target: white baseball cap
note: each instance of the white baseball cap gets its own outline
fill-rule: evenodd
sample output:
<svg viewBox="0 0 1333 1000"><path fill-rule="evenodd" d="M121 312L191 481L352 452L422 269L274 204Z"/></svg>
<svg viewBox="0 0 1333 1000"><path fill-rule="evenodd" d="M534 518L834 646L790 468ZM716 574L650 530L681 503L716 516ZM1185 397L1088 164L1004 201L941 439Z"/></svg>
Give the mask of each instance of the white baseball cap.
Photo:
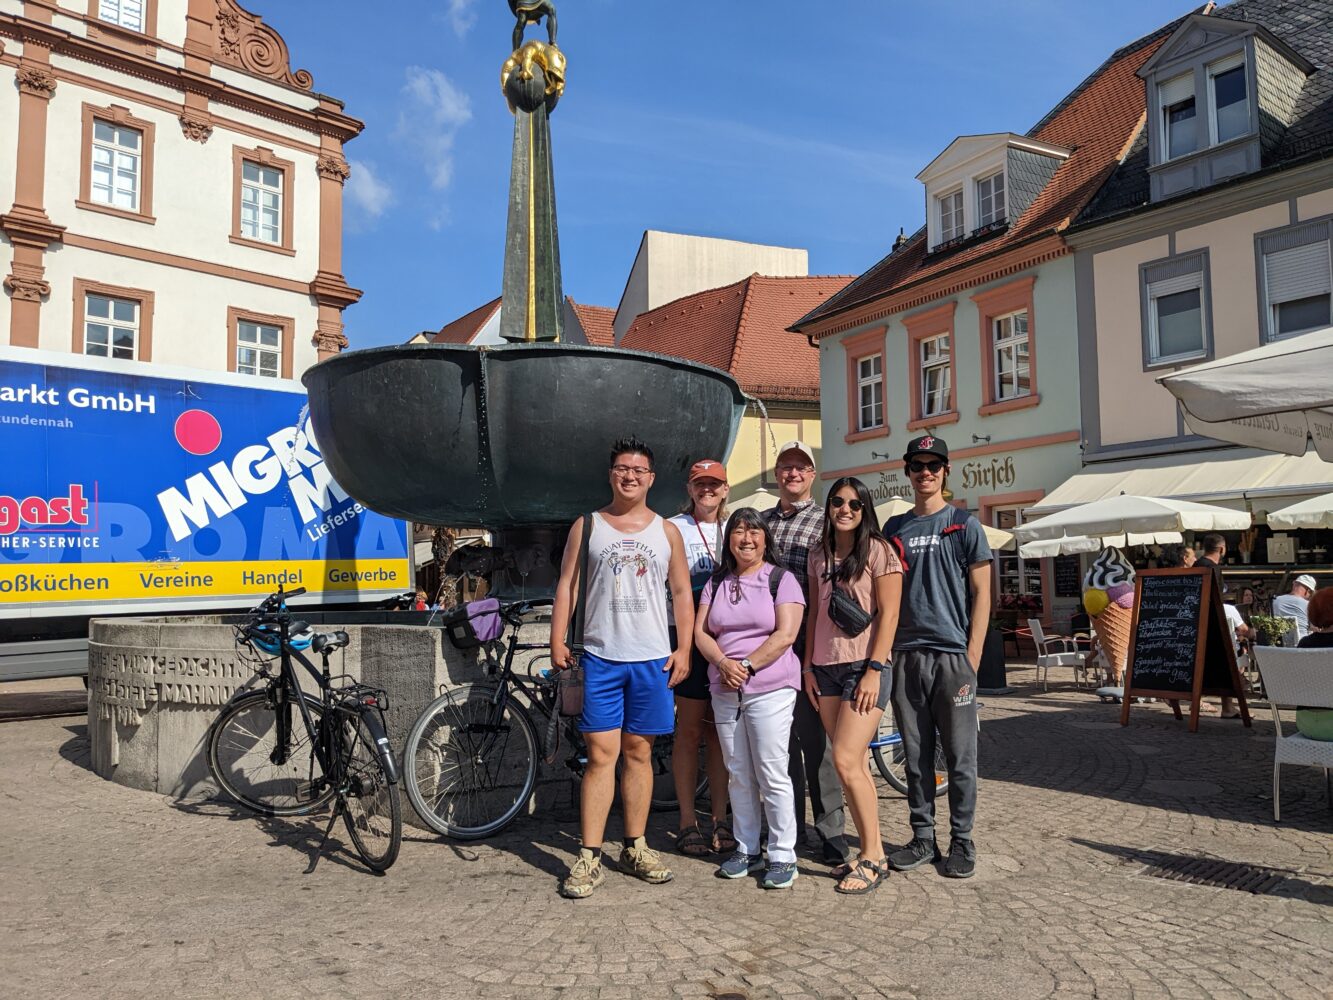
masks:
<svg viewBox="0 0 1333 1000"><path fill-rule="evenodd" d="M795 450L800 452L808 458L812 466L815 465L815 458L813 452L809 446L798 440L793 440L782 445L778 450L777 454L779 458L788 451Z"/></svg>
<svg viewBox="0 0 1333 1000"><path fill-rule="evenodd" d="M1316 580L1310 575L1306 574L1302 574L1293 581L1294 584L1302 586L1313 592L1317 589Z"/></svg>

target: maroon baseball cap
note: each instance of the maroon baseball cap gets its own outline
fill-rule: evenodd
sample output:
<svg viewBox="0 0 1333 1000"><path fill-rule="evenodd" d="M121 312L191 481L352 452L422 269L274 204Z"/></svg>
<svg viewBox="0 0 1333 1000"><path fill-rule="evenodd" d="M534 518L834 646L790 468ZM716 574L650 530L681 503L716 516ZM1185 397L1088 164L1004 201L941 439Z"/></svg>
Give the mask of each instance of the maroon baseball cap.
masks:
<svg viewBox="0 0 1333 1000"><path fill-rule="evenodd" d="M727 484L727 473L724 465L716 460L704 459L693 464L690 468L687 482L692 482L701 478L712 478Z"/></svg>

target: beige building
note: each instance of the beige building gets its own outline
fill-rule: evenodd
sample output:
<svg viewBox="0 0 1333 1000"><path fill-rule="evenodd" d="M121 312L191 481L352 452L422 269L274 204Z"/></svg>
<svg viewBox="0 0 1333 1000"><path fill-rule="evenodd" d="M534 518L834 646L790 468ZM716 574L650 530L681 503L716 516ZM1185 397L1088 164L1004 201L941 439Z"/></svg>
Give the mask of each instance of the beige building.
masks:
<svg viewBox="0 0 1333 1000"><path fill-rule="evenodd" d="M342 190L349 171L342 147L364 127L344 113L341 101L315 92L310 74L292 67L286 44L273 28L232 0L0 0L0 267L7 303L0 304L0 344L287 379L346 346L341 312L360 297L342 274Z"/></svg>

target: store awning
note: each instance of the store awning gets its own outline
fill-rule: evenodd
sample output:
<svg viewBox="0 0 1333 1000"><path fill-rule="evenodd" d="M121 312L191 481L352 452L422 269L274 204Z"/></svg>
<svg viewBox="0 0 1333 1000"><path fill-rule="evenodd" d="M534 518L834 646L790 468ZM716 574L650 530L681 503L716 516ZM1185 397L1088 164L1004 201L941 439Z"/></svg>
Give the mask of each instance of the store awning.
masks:
<svg viewBox="0 0 1333 1000"><path fill-rule="evenodd" d="M1324 462L1313 450L1299 457L1245 449L1224 449L1213 452L1197 453L1187 461L1180 455L1166 455L1115 463L1098 463L1071 477L1024 513L1025 521L1074 506L1124 494L1213 503L1243 509L1248 501L1253 510L1274 509L1291 499L1333 491L1333 463Z"/></svg>

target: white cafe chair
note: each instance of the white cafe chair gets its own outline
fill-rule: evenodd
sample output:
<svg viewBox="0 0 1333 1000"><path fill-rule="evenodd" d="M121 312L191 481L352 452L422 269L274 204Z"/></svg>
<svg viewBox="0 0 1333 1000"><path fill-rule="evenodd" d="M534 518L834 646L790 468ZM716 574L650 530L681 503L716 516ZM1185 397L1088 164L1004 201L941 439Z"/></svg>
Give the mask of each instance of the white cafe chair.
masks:
<svg viewBox="0 0 1333 1000"><path fill-rule="evenodd" d="M1333 766L1333 741L1311 740L1297 732L1284 736L1279 707L1333 708L1333 649L1291 649L1263 646L1255 648L1254 654L1273 715L1275 731L1275 751L1273 781L1273 810L1275 822L1280 821L1280 768L1282 764L1300 764L1323 768L1330 808L1333 808L1333 787L1330 783L1330 770Z"/></svg>
<svg viewBox="0 0 1333 1000"><path fill-rule="evenodd" d="M1073 667L1076 684L1081 687L1086 667L1086 654L1078 648L1076 641L1072 638L1058 635L1046 636L1039 619L1028 619L1027 624L1037 650L1036 666L1038 679L1042 682L1044 691L1048 689L1048 677L1050 667Z"/></svg>

